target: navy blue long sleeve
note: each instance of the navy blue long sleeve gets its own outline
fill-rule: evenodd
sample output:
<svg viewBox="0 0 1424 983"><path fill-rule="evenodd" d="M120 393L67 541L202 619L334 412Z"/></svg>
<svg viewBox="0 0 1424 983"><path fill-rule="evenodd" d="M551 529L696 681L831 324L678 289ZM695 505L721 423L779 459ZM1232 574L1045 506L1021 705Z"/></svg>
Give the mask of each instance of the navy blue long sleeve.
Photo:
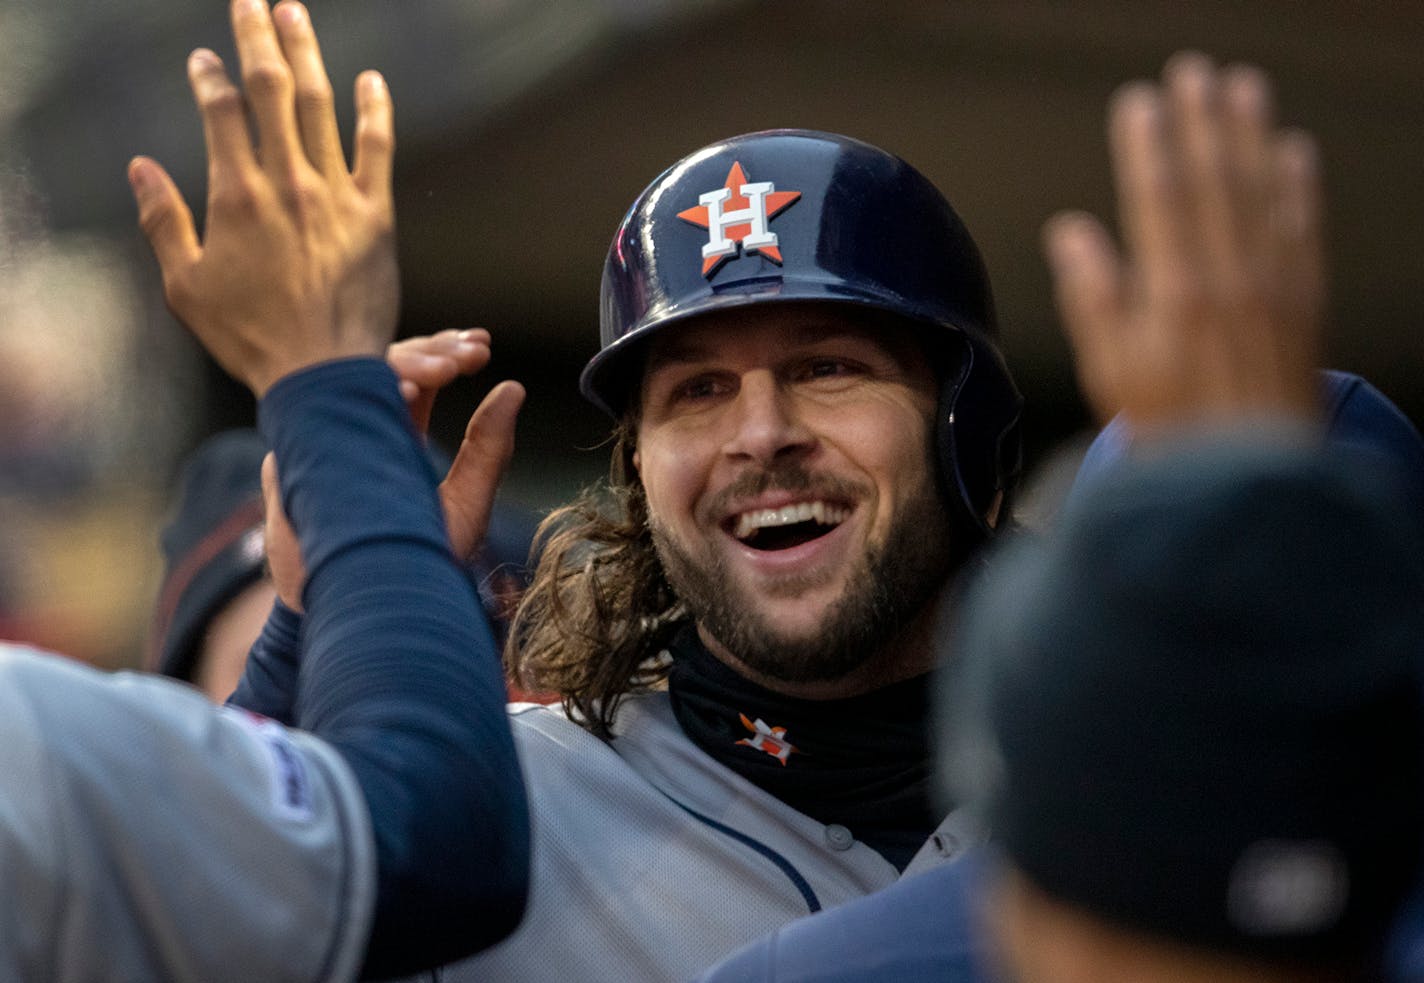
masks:
<svg viewBox="0 0 1424 983"><path fill-rule="evenodd" d="M283 503L297 533L308 573L303 598L306 614L293 708L296 725L321 736L342 753L359 781L371 811L379 869L377 906L364 974L374 977L401 975L478 950L500 939L519 923L527 886L529 831L524 792L504 708L505 692L493 637L470 584L450 553L433 477L388 367L374 358L327 362L284 378L271 388L259 405L259 425L279 459Z"/></svg>
<svg viewBox="0 0 1424 983"><path fill-rule="evenodd" d="M302 616L276 599L271 612L245 662L243 675L227 703L259 714L289 726L295 725L295 698L299 665Z"/></svg>

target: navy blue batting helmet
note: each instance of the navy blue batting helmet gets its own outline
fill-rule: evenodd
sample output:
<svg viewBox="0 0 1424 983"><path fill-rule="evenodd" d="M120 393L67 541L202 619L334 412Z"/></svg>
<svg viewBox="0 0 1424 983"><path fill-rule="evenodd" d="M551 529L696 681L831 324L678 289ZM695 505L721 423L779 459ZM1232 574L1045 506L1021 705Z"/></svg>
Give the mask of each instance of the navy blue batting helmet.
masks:
<svg viewBox="0 0 1424 983"><path fill-rule="evenodd" d="M927 329L921 334L935 349L953 353L943 377L937 421L940 478L949 502L980 529L997 493L1009 489L1021 463L1020 416L1022 401L995 342L997 329L989 281L979 251L957 214L931 182L904 161L865 143L832 134L801 130L772 130L735 137L701 149L664 172L636 200L615 234L604 268L601 301L601 349L581 374L584 396L616 418L638 391L644 344L650 335L689 318L742 305L810 301L850 304L886 312Z"/></svg>

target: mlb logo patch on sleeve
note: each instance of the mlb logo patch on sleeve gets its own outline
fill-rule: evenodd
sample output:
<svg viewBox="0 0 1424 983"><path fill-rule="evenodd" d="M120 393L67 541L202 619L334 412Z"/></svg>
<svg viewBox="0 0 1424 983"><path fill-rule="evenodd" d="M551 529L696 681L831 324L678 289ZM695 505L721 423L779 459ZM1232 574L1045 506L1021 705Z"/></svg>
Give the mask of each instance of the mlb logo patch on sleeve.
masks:
<svg viewBox="0 0 1424 983"><path fill-rule="evenodd" d="M310 774L305 761L286 728L274 721L260 716L235 710L232 715L242 723L266 752L271 788L271 802L274 813L280 818L296 822L310 822L315 814Z"/></svg>

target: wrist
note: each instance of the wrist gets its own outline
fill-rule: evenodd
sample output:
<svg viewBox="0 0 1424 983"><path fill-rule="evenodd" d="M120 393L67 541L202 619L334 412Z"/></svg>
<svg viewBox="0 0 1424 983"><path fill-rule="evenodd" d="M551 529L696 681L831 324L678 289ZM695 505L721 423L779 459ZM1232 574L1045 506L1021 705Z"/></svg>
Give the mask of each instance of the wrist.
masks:
<svg viewBox="0 0 1424 983"><path fill-rule="evenodd" d="M382 355L378 353L355 353L334 356L300 364L290 364L276 368L261 377L265 382L259 392L257 379L250 384L259 402L269 402L272 392L279 389L284 391L306 385L308 380L315 384L323 374L336 374L346 371L346 367L368 362L374 362L385 365Z"/></svg>

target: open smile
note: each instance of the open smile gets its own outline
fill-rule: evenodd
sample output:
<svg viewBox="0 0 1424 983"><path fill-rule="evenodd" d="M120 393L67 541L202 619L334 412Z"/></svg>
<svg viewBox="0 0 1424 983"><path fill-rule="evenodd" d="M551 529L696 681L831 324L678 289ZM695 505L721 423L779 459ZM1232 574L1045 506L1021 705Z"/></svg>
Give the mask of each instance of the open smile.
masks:
<svg viewBox="0 0 1424 983"><path fill-rule="evenodd" d="M724 530L745 546L755 550L768 552L786 550L818 539L833 531L850 516L853 510L849 505L822 500L812 500L775 507L749 509L729 516L722 523Z"/></svg>

